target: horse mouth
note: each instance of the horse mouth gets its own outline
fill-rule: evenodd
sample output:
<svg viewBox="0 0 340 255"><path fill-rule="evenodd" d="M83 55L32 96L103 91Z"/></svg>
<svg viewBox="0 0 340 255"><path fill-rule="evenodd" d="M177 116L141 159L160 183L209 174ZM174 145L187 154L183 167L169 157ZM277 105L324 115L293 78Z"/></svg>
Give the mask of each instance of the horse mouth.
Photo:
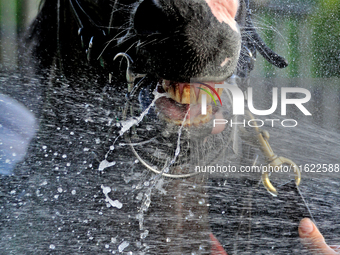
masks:
<svg viewBox="0 0 340 255"><path fill-rule="evenodd" d="M218 107L214 104L219 100L215 92L221 97L223 90L222 88L215 88L215 84L221 84L222 82L189 83L174 82L167 80L160 80L157 85L157 93L166 94L155 101L156 108L161 118L176 125L182 125L186 127L193 126L199 126L209 122L218 110ZM202 114L202 95L206 93L206 114ZM214 96L214 101L210 95L208 95L204 90L208 91ZM209 88L212 88L216 91L213 91Z"/></svg>

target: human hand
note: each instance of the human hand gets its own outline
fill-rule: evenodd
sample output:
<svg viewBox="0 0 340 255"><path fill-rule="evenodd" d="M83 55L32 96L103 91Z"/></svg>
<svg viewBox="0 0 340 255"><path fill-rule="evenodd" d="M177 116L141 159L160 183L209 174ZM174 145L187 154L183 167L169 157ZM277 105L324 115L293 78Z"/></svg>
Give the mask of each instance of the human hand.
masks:
<svg viewBox="0 0 340 255"><path fill-rule="evenodd" d="M340 255L340 244L338 247L337 245L331 246L327 245L324 238L315 225L310 219L306 218L305 218L301 220L299 227L299 234L302 242L313 254L324 255Z"/></svg>

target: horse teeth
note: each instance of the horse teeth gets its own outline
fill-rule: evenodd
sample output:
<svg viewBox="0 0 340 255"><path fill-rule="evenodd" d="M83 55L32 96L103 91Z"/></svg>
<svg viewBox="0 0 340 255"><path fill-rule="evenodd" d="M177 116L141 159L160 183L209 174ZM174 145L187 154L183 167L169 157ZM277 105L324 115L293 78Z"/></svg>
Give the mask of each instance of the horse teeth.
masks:
<svg viewBox="0 0 340 255"><path fill-rule="evenodd" d="M194 91L196 101L195 101L197 104L198 100L200 93L201 90L198 88L200 87L194 86L193 85Z"/></svg>
<svg viewBox="0 0 340 255"><path fill-rule="evenodd" d="M206 96L206 103L209 104L212 102L212 98L204 91L200 91L198 99L198 102L202 102L202 95L205 94ZM209 89L205 87L205 89L211 92L210 89ZM200 86L203 88L204 88L204 86Z"/></svg>
<svg viewBox="0 0 340 255"><path fill-rule="evenodd" d="M210 95L207 94L208 93L202 92L204 93L207 95L206 98L207 105L208 103L209 105L212 101L212 97L211 99ZM209 90L210 90L210 89L209 88Z"/></svg>
<svg viewBox="0 0 340 255"><path fill-rule="evenodd" d="M173 86L170 86L168 89L168 93L170 97L171 98L175 100L175 102L176 100L177 102L176 97L175 91Z"/></svg>
<svg viewBox="0 0 340 255"><path fill-rule="evenodd" d="M175 97L177 102L181 103L181 98L182 96L180 92L180 86L182 85L176 84L175 87Z"/></svg>
<svg viewBox="0 0 340 255"><path fill-rule="evenodd" d="M190 86L190 103L193 104L197 104L197 100L196 93L195 89L196 90L195 86Z"/></svg>
<svg viewBox="0 0 340 255"><path fill-rule="evenodd" d="M190 97L191 92L190 94L191 88L190 88L191 86L189 85L184 85L182 94L182 98L181 103L184 104L190 104L190 100L191 96Z"/></svg>
<svg viewBox="0 0 340 255"><path fill-rule="evenodd" d="M215 90L219 96L221 96L223 92L223 88L216 88ZM219 99L217 95L216 95L214 91L212 91L209 89L208 89L213 96L216 101L219 101ZM211 97L207 95L207 103L211 103L213 101Z"/></svg>
<svg viewBox="0 0 340 255"><path fill-rule="evenodd" d="M184 104L196 104L201 103L202 97L203 94L207 95L206 98L207 104L209 104L213 101L210 95L203 91L199 88L203 88L211 93L216 101L218 100L218 96L212 91L210 89L203 85L197 85L185 83L178 83L172 84L171 85L169 81L163 81L162 84L163 89L167 92L169 97L179 103ZM221 96L223 91L223 88L216 88L216 92L217 92L219 96Z"/></svg>
<svg viewBox="0 0 340 255"><path fill-rule="evenodd" d="M215 89L218 95L221 96L223 92L223 88L219 88ZM212 92L213 95L216 101L219 100L216 94Z"/></svg>

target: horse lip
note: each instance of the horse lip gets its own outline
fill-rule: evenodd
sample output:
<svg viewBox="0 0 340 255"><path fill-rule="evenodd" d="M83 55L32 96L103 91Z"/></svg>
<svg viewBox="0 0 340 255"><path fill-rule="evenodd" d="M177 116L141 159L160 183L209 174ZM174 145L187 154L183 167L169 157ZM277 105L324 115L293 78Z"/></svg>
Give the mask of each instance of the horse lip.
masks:
<svg viewBox="0 0 340 255"><path fill-rule="evenodd" d="M224 76L208 76L194 77L190 78L190 82L192 83L209 82L214 82L218 83L223 82L232 76L230 75L226 75Z"/></svg>
<svg viewBox="0 0 340 255"><path fill-rule="evenodd" d="M138 48L138 56L131 65L131 69L136 73L145 73L153 76L159 79L164 79L184 83L214 82L218 83L223 82L232 76L234 72L231 67L218 67L218 64L215 62L211 62L207 64L207 66L195 74L183 72L175 72L167 69L164 61L160 62L153 62L154 57L148 50L143 47ZM168 62L167 65L171 65Z"/></svg>

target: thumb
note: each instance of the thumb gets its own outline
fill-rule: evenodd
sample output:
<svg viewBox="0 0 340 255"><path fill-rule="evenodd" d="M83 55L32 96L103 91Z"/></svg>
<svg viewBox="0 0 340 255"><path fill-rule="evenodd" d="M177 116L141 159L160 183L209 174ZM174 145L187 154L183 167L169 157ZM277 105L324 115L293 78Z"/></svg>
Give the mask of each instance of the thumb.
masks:
<svg viewBox="0 0 340 255"><path fill-rule="evenodd" d="M313 253L315 254L326 255L336 255L340 253L337 253L327 245L324 239L324 238L315 225L310 219L306 218L305 218L301 220L299 227L299 234L302 239L302 243Z"/></svg>

